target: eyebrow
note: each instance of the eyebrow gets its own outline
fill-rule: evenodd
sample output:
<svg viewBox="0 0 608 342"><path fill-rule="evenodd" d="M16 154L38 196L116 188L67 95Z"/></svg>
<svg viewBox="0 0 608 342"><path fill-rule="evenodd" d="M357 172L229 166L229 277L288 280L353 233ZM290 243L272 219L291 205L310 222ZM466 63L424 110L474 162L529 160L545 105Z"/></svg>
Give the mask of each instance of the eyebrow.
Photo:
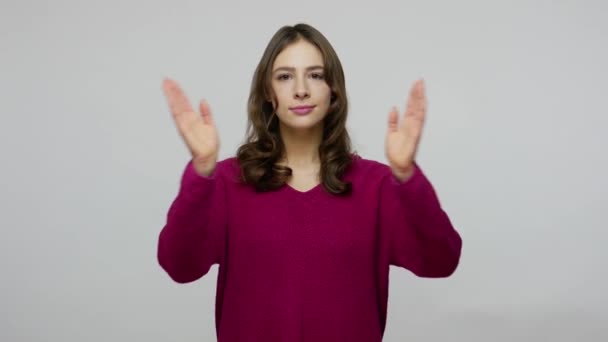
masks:
<svg viewBox="0 0 608 342"><path fill-rule="evenodd" d="M281 66L283 67L279 67L274 70L273 73L275 73L278 71L295 71L295 68L293 67ZM314 70L319 69L324 69L324 67L320 65L313 65L315 66L310 66L306 68L306 71Z"/></svg>

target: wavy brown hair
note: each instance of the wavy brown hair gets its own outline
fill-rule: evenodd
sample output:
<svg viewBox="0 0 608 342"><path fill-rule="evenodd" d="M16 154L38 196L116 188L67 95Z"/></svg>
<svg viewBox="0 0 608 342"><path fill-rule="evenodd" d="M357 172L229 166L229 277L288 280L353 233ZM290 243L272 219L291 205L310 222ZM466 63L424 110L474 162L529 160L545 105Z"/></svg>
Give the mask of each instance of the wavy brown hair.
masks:
<svg viewBox="0 0 608 342"><path fill-rule="evenodd" d="M279 53L288 46L303 39L317 47L323 56L325 79L331 90L331 100L328 112L323 121L323 138L318 150L321 164L320 171L321 183L328 192L338 195L348 194L351 190L351 183L342 181L342 177L352 162L353 156L350 138L346 128L348 105L343 68L337 55L330 43L318 30L307 24L301 23L294 26L284 26L275 33L269 42L254 73L248 101L248 121L245 141L236 151L243 181L253 185L257 191L274 190L284 185L292 174L292 168L277 164L284 156L285 152L279 129L279 120L269 99L274 97L271 86L272 66Z"/></svg>

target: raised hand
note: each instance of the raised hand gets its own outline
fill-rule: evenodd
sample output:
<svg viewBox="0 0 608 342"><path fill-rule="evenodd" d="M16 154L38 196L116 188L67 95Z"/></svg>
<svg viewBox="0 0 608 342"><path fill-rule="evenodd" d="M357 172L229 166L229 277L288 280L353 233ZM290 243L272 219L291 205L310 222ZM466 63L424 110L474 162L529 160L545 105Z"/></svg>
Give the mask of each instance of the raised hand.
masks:
<svg viewBox="0 0 608 342"><path fill-rule="evenodd" d="M195 111L181 87L173 80L165 78L162 84L162 88L169 105L171 112L179 132L190 152L192 156L193 165L198 174L204 176L210 175L215 167L218 157L220 144L217 130L208 104L205 100L201 100L199 107L199 112Z"/></svg>
<svg viewBox="0 0 608 342"><path fill-rule="evenodd" d="M399 121L399 114L396 108L393 108L389 114L388 125L385 142L385 151L388 162L394 175L398 180L403 181L407 180L411 175L414 169L414 163L419 144L426 115L427 104L423 80L418 80L412 85L403 118Z"/></svg>

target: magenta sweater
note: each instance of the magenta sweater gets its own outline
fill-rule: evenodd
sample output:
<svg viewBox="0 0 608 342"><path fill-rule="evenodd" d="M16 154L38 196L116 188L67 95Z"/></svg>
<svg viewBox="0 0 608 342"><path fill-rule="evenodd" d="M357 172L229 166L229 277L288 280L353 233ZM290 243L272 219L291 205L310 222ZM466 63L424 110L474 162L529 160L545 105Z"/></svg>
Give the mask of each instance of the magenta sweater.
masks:
<svg viewBox="0 0 608 342"><path fill-rule="evenodd" d="M352 182L354 191L347 197L332 196L320 185L302 193L286 184L277 191L257 194L252 187L238 182L239 170L236 157L219 161L212 175L205 177L196 174L190 161L185 168L179 191L168 212L166 224L160 233L158 245L158 262L172 279L180 283L192 282L207 274L213 264L219 264L217 283L215 314L216 333L219 342L253 341L278 342L381 341L386 323L390 265L401 267L420 277L449 277L459 264L462 241L441 207L434 189L417 164L414 175L402 184L395 178L387 165L355 155L355 161L343 179Z"/></svg>

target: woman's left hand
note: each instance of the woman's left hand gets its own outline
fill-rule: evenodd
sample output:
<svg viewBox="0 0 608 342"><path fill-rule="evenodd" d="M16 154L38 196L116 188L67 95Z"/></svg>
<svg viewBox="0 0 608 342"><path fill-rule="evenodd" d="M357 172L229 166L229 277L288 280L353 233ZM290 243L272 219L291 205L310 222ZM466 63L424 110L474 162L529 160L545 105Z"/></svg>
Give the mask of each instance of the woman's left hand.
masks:
<svg viewBox="0 0 608 342"><path fill-rule="evenodd" d="M406 181L412 174L414 170L414 164L418 147L420 140L426 115L427 106L424 85L424 81L421 79L414 83L411 89L405 111L402 120L399 120L399 112L395 106L389 114L388 125L385 142L385 153L389 164L395 177L402 182Z"/></svg>

